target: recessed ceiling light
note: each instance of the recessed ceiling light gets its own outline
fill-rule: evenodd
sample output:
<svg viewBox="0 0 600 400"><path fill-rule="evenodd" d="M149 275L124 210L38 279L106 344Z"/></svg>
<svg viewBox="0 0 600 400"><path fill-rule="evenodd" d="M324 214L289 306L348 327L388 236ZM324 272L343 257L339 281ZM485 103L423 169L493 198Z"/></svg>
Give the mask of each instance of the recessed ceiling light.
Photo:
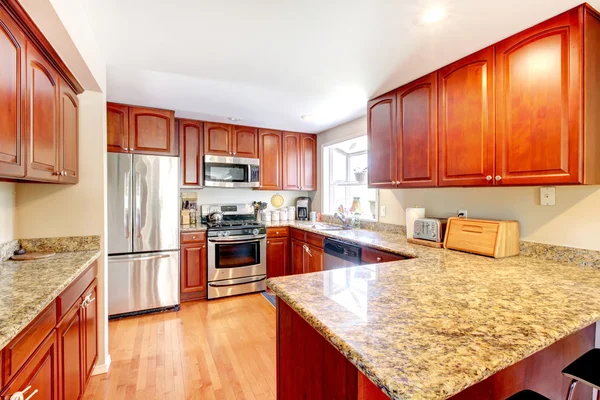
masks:
<svg viewBox="0 0 600 400"><path fill-rule="evenodd" d="M241 121L242 120L241 118L233 117L228 117L229 120L233 122Z"/></svg>
<svg viewBox="0 0 600 400"><path fill-rule="evenodd" d="M423 22L427 23L431 23L439 21L445 17L445 9L440 6L436 6L431 8L423 15Z"/></svg>
<svg viewBox="0 0 600 400"><path fill-rule="evenodd" d="M302 115L301 118L302 119L306 121L311 121L313 120L313 116L309 114L305 115Z"/></svg>

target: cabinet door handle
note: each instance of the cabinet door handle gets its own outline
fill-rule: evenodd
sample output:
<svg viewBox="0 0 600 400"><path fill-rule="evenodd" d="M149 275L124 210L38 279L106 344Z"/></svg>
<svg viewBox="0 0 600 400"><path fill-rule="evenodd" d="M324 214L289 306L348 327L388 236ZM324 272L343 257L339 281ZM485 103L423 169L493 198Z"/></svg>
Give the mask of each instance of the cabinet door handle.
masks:
<svg viewBox="0 0 600 400"><path fill-rule="evenodd" d="M496 181L499 181L503 178L501 176L497 175L495 178Z"/></svg>
<svg viewBox="0 0 600 400"><path fill-rule="evenodd" d="M38 393L38 392L37 388L36 390L33 390L35 391L30 394L32 395L30 395L26 398L24 399L26 400L30 400L34 395Z"/></svg>
<svg viewBox="0 0 600 400"><path fill-rule="evenodd" d="M376 257L376 261L379 262L381 262L383 260L382 257Z"/></svg>
<svg viewBox="0 0 600 400"><path fill-rule="evenodd" d="M27 386L24 390L20 391L17 392L12 395L11 396L9 400L28 400L32 398L34 395L38 393L37 389L32 392L26 399L24 398L24 394L31 389L31 386Z"/></svg>
<svg viewBox="0 0 600 400"><path fill-rule="evenodd" d="M491 181L493 179L491 175L487 175L486 178L487 181Z"/></svg>
<svg viewBox="0 0 600 400"><path fill-rule="evenodd" d="M59 171L55 171L51 174L55 176L60 176L61 174L61 172Z"/></svg>
<svg viewBox="0 0 600 400"><path fill-rule="evenodd" d="M267 241L267 244L271 243L269 242L271 241Z"/></svg>

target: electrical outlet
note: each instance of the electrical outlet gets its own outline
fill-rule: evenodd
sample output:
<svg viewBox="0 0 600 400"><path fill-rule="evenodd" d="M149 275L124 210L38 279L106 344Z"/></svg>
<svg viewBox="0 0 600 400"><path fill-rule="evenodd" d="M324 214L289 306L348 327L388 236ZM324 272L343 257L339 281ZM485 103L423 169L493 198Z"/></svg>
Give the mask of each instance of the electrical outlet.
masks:
<svg viewBox="0 0 600 400"><path fill-rule="evenodd" d="M466 218L468 217L468 211L466 210L458 210L457 212L457 216L459 217Z"/></svg>
<svg viewBox="0 0 600 400"><path fill-rule="evenodd" d="M386 215L386 206L380 206L380 215L381 217L385 217Z"/></svg>
<svg viewBox="0 0 600 400"><path fill-rule="evenodd" d="M540 188L540 204L543 206L554 206L556 203L556 191L555 187L544 187Z"/></svg>

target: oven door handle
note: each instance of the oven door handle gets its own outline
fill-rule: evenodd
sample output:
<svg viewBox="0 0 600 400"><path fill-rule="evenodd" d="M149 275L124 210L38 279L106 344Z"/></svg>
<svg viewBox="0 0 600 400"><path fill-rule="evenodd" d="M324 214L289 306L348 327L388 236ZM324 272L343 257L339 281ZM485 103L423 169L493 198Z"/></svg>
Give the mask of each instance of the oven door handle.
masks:
<svg viewBox="0 0 600 400"><path fill-rule="evenodd" d="M233 283L209 283L208 285L212 287L224 287L235 286L243 284L254 283L262 281L266 279L266 275L255 279L251 279Z"/></svg>
<svg viewBox="0 0 600 400"><path fill-rule="evenodd" d="M229 238L208 238L209 242L218 243L247 243L251 241L265 239L267 235L253 236L247 235L249 236L240 236Z"/></svg>

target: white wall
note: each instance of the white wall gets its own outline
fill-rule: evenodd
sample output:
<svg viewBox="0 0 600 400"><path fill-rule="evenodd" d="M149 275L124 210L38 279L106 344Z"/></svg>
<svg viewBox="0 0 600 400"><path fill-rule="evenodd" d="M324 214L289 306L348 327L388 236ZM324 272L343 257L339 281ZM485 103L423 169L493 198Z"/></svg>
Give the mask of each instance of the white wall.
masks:
<svg viewBox="0 0 600 400"><path fill-rule="evenodd" d="M463 188L409 189L380 190L380 206L386 206L386 217L380 217L381 222L405 225L405 208L417 205L425 208L427 216L442 217L455 215L458 209L467 209L469 217L475 217L495 219L514 219L521 222L521 240L589 249L600 250L600 241L597 234L600 230L600 186L570 186L556 188L556 206L541 206L539 200L539 187ZM321 146L344 138L366 133L366 116L317 135L319 160L318 169L321 178ZM320 197L316 195L314 208L321 209Z"/></svg>
<svg viewBox="0 0 600 400"><path fill-rule="evenodd" d="M16 239L15 232L15 213L16 191L16 183L0 182L0 244L2 244Z"/></svg>
<svg viewBox="0 0 600 400"><path fill-rule="evenodd" d="M274 209L270 202L272 196L278 193L284 198L284 206L295 206L295 201L297 197L304 197L309 195L309 192L299 191L269 191L245 189L230 189L208 188L197 190L186 190L182 189L182 192L192 192L197 193L198 199L198 205L207 204L243 203L252 203L254 200L268 203L268 209Z"/></svg>

